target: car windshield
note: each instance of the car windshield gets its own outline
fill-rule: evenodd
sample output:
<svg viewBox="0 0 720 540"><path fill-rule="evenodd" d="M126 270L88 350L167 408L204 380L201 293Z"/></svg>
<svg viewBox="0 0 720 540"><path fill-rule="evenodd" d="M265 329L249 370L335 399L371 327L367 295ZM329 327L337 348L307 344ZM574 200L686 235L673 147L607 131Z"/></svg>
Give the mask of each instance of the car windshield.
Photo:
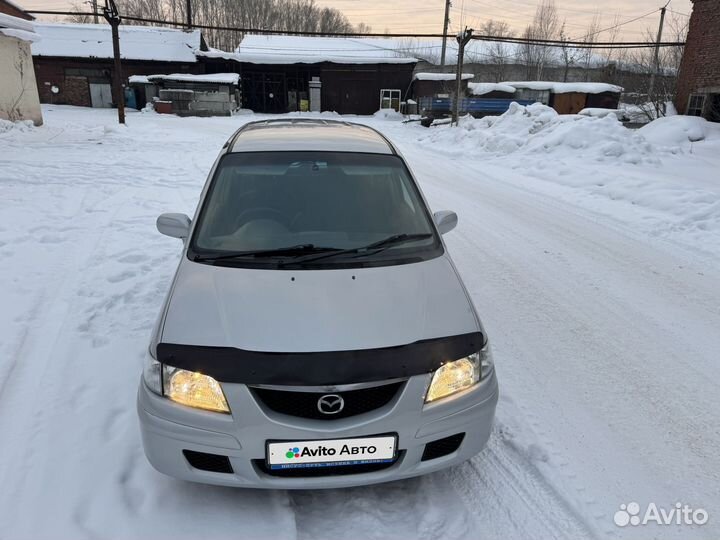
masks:
<svg viewBox="0 0 720 540"><path fill-rule="evenodd" d="M431 217L402 159L393 155L328 152L256 152L228 154L222 158L203 203L188 254L196 260L215 261L238 265L270 264L280 259L286 262L288 258L325 265L346 264L351 260L361 265L369 262L395 264L434 257L443 252L431 222ZM363 251L366 246L379 246Z"/></svg>

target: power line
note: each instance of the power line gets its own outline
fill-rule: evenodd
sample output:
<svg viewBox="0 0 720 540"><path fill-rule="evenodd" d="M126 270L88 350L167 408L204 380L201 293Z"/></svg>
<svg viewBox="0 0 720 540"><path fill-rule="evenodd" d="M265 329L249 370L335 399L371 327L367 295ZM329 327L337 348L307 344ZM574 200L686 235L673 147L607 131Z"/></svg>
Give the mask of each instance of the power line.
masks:
<svg viewBox="0 0 720 540"><path fill-rule="evenodd" d="M346 33L334 32L304 31L279 30L256 28L233 27L192 23L192 28L204 30L211 30L232 31L240 33L275 35L288 35L328 37L424 37L441 38L444 34L394 33L366 33L350 32ZM181 27L187 26L187 22L172 21L123 15L124 20L154 24ZM29 14L48 15L77 16L93 16L92 12L61 11L41 10L28 10Z"/></svg>
<svg viewBox="0 0 720 540"><path fill-rule="evenodd" d="M192 23L191 28L205 30L231 31L246 34L306 36L311 37L376 38L431 38L456 37L452 34L422 33L374 33L299 31L219 26ZM682 46L685 42L665 42L657 44L649 44L645 42L594 42L572 41L515 37L504 37L472 34L473 40L522 44L533 44L547 46L608 49L613 48L645 48L659 46ZM187 22L172 21L130 16L123 16L124 20L161 25L167 25L179 27L187 27ZM46 15L80 16L93 16L92 12L35 10L27 12L33 14Z"/></svg>
<svg viewBox="0 0 720 540"><path fill-rule="evenodd" d="M585 40L590 37L609 31L613 30L620 27L631 23L649 16L657 12L659 9L655 9L647 13L639 16L638 16L626 21L614 25L610 27L599 30L588 34L582 37L577 39L576 41L581 41Z"/></svg>

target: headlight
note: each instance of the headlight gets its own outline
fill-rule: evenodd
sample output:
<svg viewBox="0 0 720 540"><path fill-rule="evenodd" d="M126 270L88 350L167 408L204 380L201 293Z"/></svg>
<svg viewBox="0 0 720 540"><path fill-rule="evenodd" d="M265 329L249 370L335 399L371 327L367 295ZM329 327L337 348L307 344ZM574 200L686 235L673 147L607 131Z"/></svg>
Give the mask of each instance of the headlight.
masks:
<svg viewBox="0 0 720 540"><path fill-rule="evenodd" d="M230 413L230 411L219 383L212 377L196 372L189 371L169 366L163 364L163 389L164 395L173 401L188 406L218 412Z"/></svg>
<svg viewBox="0 0 720 540"><path fill-rule="evenodd" d="M218 412L231 413L219 383L212 377L195 372L185 370L162 364L148 354L143 372L143 379L150 390L175 402L190 407Z"/></svg>
<svg viewBox="0 0 720 540"><path fill-rule="evenodd" d="M492 356L488 344L480 351L455 361L445 364L434 373L426 395L425 402L428 403L454 394L469 388L490 375L493 368Z"/></svg>

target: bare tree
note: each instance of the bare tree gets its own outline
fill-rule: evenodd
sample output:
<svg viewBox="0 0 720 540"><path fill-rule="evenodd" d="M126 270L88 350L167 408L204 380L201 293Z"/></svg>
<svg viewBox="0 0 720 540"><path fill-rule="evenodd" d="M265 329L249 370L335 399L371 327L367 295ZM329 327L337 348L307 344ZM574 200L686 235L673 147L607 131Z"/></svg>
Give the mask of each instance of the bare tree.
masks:
<svg viewBox="0 0 720 540"><path fill-rule="evenodd" d="M606 41L614 45L618 40L620 34L621 18L620 14L618 12L614 17L610 29L605 33L603 41ZM623 52L613 48L604 49L602 56L605 64L609 64L620 59L618 52Z"/></svg>
<svg viewBox="0 0 720 540"><path fill-rule="evenodd" d="M193 23L202 25L287 31L305 31L325 33L338 33L354 32L369 33L372 29L362 22L356 27L352 25L345 15L338 9L318 6L314 0L191 0ZM117 0L121 15L158 20L171 20L181 22L186 20L186 0ZM235 50L243 36L239 30L221 30L205 29L203 33L208 44L214 47L226 50ZM83 23L92 22L92 16L74 16L70 20ZM76 0L73 9L80 11L87 11L87 7ZM150 24L137 21L128 21L135 25Z"/></svg>
<svg viewBox="0 0 720 540"><path fill-rule="evenodd" d="M683 47L660 47L658 59L659 65L655 65L655 47L651 46L656 42L656 30L647 27L644 40L649 46L639 50L630 55L628 59L627 68L635 72L640 80L637 102L644 114L651 120L666 113L666 103L673 99L676 89L677 77L682 59ZM670 41L685 42L687 35L688 21L675 16L669 16L666 20L663 37ZM655 82L650 93L650 79L655 73Z"/></svg>
<svg viewBox="0 0 720 540"><path fill-rule="evenodd" d="M559 38L561 42L560 51L561 60L563 65L563 82L567 82L570 68L575 65L577 59L581 52L576 48L570 46L569 43L570 39L566 33L565 28L565 22L563 22L559 32Z"/></svg>
<svg viewBox="0 0 720 540"><path fill-rule="evenodd" d="M77 23L92 23L93 19L92 15L73 15L68 18L70 22ZM88 8L85 2L76 2L78 1L70 3L70 10L76 12L86 12Z"/></svg>
<svg viewBox="0 0 720 540"><path fill-rule="evenodd" d="M368 34L372 32L372 27L364 22L361 22L355 26L355 32L361 34Z"/></svg>
<svg viewBox="0 0 720 540"><path fill-rule="evenodd" d="M597 41L600 34L601 19L600 15L596 12L591 20L581 41L586 45L579 48L578 64L582 66L585 72L586 80L590 81L590 68L593 66L595 57L595 52L592 46Z"/></svg>
<svg viewBox="0 0 720 540"><path fill-rule="evenodd" d="M668 41L679 42L685 43L689 28L689 19L677 14L672 13L666 19L666 30L665 35ZM676 72L679 70L684 51L684 46L677 46L673 47L665 47L662 62L668 67Z"/></svg>
<svg viewBox="0 0 720 540"><path fill-rule="evenodd" d="M550 40L558 37L560 26L557 11L554 0L542 0L538 6L532 23L526 27L522 37L529 40ZM552 62L554 55L553 48L545 45L528 41L521 46L521 55L526 66L529 79L542 80L546 67Z"/></svg>
<svg viewBox="0 0 720 540"><path fill-rule="evenodd" d="M466 55L470 62L489 64L491 74L495 82L499 82L506 79L508 67L511 63L511 56L513 52L513 48L508 43L500 41L490 41L485 51L481 52L468 48ZM515 36L508 23L500 20L488 19L478 27L478 32L480 35L491 36L501 38L507 38Z"/></svg>

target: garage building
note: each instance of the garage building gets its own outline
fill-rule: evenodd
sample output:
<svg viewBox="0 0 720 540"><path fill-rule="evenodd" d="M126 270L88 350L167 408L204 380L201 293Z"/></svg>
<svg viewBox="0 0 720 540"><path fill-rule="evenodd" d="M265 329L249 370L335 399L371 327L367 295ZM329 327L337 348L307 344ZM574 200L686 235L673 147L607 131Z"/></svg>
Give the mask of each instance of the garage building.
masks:
<svg viewBox="0 0 720 540"><path fill-rule="evenodd" d="M112 88L114 74L111 29L108 24L69 24L35 23L36 31L43 39L31 45L41 102L98 107L111 107L116 102ZM203 67L198 61L194 51L207 48L199 30L187 31L154 27L121 25L119 29L123 76L123 86L130 75L148 75L160 73L202 73Z"/></svg>
<svg viewBox="0 0 720 540"><path fill-rule="evenodd" d="M417 60L397 51L395 41L387 39L246 35L235 52L200 51L196 54L205 62L207 72L241 72L243 106L256 112L279 113L305 110L332 111L342 114L371 114L381 108L392 107L398 109L410 85Z"/></svg>

